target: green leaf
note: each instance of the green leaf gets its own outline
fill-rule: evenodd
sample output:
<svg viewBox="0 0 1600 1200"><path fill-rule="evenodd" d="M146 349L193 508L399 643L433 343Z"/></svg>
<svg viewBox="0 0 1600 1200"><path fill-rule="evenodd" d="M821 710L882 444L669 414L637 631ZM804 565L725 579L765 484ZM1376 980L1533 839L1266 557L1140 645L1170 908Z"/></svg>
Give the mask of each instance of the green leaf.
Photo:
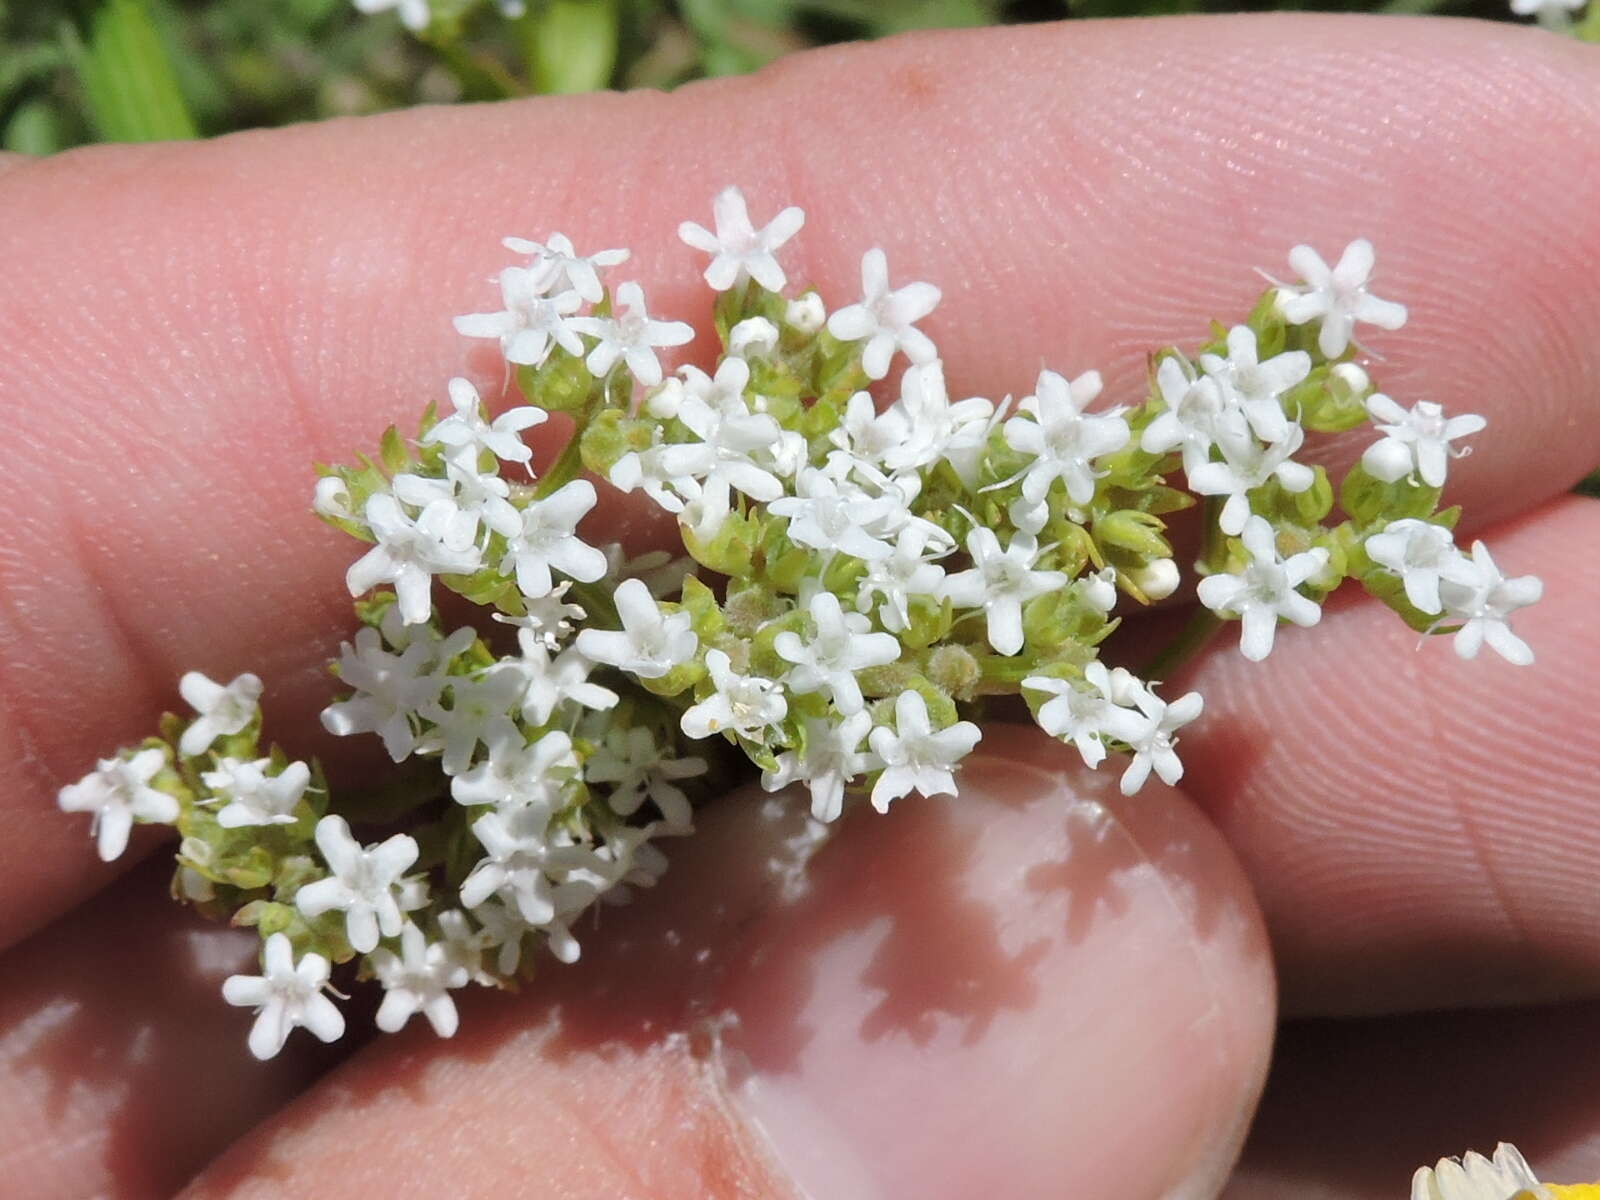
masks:
<svg viewBox="0 0 1600 1200"><path fill-rule="evenodd" d="M609 84L615 67L618 37L618 8L616 0L552 0L529 16L527 53L531 78L536 91L548 94L573 94L603 89Z"/></svg>
<svg viewBox="0 0 1600 1200"><path fill-rule="evenodd" d="M69 26L63 26L62 43L83 87L91 122L103 141L138 142L193 139L199 135L183 99L173 68L143 0L108 0L92 18L87 46Z"/></svg>

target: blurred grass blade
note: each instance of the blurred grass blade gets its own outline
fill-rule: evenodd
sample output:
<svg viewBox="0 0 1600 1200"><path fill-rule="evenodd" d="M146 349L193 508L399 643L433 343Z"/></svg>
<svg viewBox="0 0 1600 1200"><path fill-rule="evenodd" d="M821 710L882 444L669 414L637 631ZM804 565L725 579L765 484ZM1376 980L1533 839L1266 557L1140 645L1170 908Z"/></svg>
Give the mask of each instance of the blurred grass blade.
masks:
<svg viewBox="0 0 1600 1200"><path fill-rule="evenodd" d="M532 16L528 52L531 80L536 91L547 94L576 94L605 88L610 82L616 63L619 15L616 0L551 0Z"/></svg>
<svg viewBox="0 0 1600 1200"><path fill-rule="evenodd" d="M123 143L196 138L199 134L184 102L175 74L143 0L107 0L93 16L87 46L70 27L63 29L62 41L81 83L92 124L101 140Z"/></svg>

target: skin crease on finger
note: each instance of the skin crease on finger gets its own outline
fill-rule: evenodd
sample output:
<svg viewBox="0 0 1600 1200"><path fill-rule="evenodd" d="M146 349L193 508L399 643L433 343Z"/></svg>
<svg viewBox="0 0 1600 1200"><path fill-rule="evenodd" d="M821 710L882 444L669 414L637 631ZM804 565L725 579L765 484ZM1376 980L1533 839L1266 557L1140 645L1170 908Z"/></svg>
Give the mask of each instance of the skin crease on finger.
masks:
<svg viewBox="0 0 1600 1200"><path fill-rule="evenodd" d="M433 1195L444 1181L462 1194L713 1200L790 1195L785 1179L814 1200L966 1200L994 1186L1013 1196L1071 1195L1077 1200L1180 1200L1213 1195L1233 1161L1265 1067L1273 1021L1271 970L1250 893L1226 849L1194 807L1164 788L1130 801L1033 732L995 727L960 800L911 798L885 815L856 811L819 850L804 837L801 810L746 793L708 811L649 904L608 914L576 967L552 969L522 995L469 1005L458 1038L442 1043L420 1028L377 1043L225 1156L187 1193L191 1198L307 1194Z"/></svg>

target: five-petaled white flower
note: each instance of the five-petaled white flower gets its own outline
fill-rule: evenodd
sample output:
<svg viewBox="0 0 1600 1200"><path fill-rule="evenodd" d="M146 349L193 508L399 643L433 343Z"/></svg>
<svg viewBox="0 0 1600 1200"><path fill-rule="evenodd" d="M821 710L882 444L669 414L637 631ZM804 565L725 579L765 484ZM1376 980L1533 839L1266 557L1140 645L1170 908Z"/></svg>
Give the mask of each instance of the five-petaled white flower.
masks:
<svg viewBox="0 0 1600 1200"><path fill-rule="evenodd" d="M575 644L578 650L593 661L617 667L642 679L661 678L674 668L690 660L698 647L698 638L691 628L693 618L686 612L664 614L646 584L638 579L628 579L618 584L613 597L623 629L619 631L588 629L580 631Z"/></svg>
<svg viewBox="0 0 1600 1200"><path fill-rule="evenodd" d="M498 312L461 315L454 319L454 328L463 336L497 339L507 362L536 367L544 363L555 344L575 357L583 355L580 319L573 316L582 305L582 297L575 291L568 290L548 295L549 274L539 269L507 267L498 274L505 309Z"/></svg>
<svg viewBox="0 0 1600 1200"><path fill-rule="evenodd" d="M972 722L960 721L934 732L924 697L910 688L896 697L894 729L879 726L870 732L869 745L885 766L871 793L871 803L880 812L886 812L891 802L915 790L925 796L957 793L953 768L980 741L980 729Z"/></svg>
<svg viewBox="0 0 1600 1200"><path fill-rule="evenodd" d="M1241 618L1241 651L1248 660L1261 661L1271 652L1279 617L1306 628L1319 623L1321 606L1295 589L1322 570L1330 557L1327 549L1318 546L1283 559L1278 552L1273 527L1262 517L1252 515L1242 531L1241 540L1252 561L1238 574L1217 573L1200 580L1197 590L1200 603L1217 613Z"/></svg>
<svg viewBox="0 0 1600 1200"><path fill-rule="evenodd" d="M675 782L704 775L709 764L699 756L666 757L649 726L634 725L629 727L612 727L584 764L585 782L612 784L606 803L620 816L632 816L648 796L664 816L666 828L677 833L692 828L692 809L687 796Z"/></svg>
<svg viewBox="0 0 1600 1200"><path fill-rule="evenodd" d="M800 230L804 222L804 212L797 206L786 207L761 230L755 229L748 214L745 198L738 187L727 187L712 202L716 230L714 234L695 222L685 221L679 225L679 238L693 248L714 255L703 275L709 286L718 292L730 289L742 275L747 275L767 291L778 292L785 286L786 277L774 253Z"/></svg>
<svg viewBox="0 0 1600 1200"><path fill-rule="evenodd" d="M714 648L706 653L705 660L713 690L708 696L685 711L679 724L689 738L702 739L717 733L734 733L748 737L758 737L764 729L782 721L787 713L787 702L782 687L772 680L733 671L729 655Z"/></svg>
<svg viewBox="0 0 1600 1200"><path fill-rule="evenodd" d="M505 660L508 666L521 672L527 683L521 702L522 716L530 725L541 726L549 722L558 705L568 701L589 709L604 710L616 705L619 698L615 692L589 680L595 662L574 645L553 656L544 646L535 641L523 640L521 659Z"/></svg>
<svg viewBox="0 0 1600 1200"><path fill-rule="evenodd" d="M201 773L201 780L223 806L217 813L218 824L224 828L292 823L297 819L295 810L310 781L310 769L306 763L299 761L290 762L276 775L267 774L273 763L269 758L246 761L223 757L214 769Z"/></svg>
<svg viewBox="0 0 1600 1200"><path fill-rule="evenodd" d="M346 582L351 596L359 596L381 583L393 583L401 616L406 625L426 622L431 614L431 583L434 574L472 574L481 566L480 550L473 543L474 528L459 521L460 511L451 501L430 503L416 519L408 516L394 496L383 491L372 495L365 506L365 519L378 543L347 569Z"/></svg>
<svg viewBox="0 0 1600 1200"><path fill-rule="evenodd" d="M598 339L586 358L588 369L597 377L604 377L620 359L628 369L641 384L654 387L662 382L662 369L654 349L682 345L693 339L694 329L684 322L654 320L647 315L643 291L638 283L630 281L618 287L616 298L622 315L609 317L576 317L567 322L568 327Z"/></svg>
<svg viewBox="0 0 1600 1200"><path fill-rule="evenodd" d="M494 472L479 472L475 455L459 450L444 458L445 474L443 478L406 473L396 475L391 482L393 493L400 501L426 511L431 506L438 505L451 510L445 540L449 544L487 544L489 534L479 539L479 524L506 537L513 537L521 526L521 515L509 501L510 485Z"/></svg>
<svg viewBox="0 0 1600 1200"><path fill-rule="evenodd" d="M1089 371L1070 381L1056 372L1044 369L1038 377L1035 394L1023 398L1018 405L1019 415L1005 422L1002 435L1011 448L1033 458L1022 476L1022 498L1032 506L1043 501L1053 480L1061 478L1072 504L1085 505L1093 499L1097 474L1093 459L1120 449L1129 441L1130 431L1120 409L1093 415L1083 414L1084 407L1100 394L1102 383L1098 371Z"/></svg>
<svg viewBox="0 0 1600 1200"><path fill-rule="evenodd" d="M1377 298L1367 290L1375 260L1373 246L1367 239L1356 239L1345 248L1336 266L1330 268L1309 245L1296 245L1289 254L1289 262L1305 282L1305 286L1282 286L1277 293L1278 310L1288 322L1299 325L1320 318L1318 345L1325 358L1338 358L1348 348L1355 323L1364 322L1392 331L1403 327L1408 313L1403 305Z"/></svg>
<svg viewBox="0 0 1600 1200"><path fill-rule="evenodd" d="M626 249L612 249L585 256L577 254L571 240L564 234L557 232L551 234L544 244L517 237L502 238L502 244L513 252L530 256L529 270L543 270L552 277L545 286L553 287L557 279L564 279L581 298L591 303L599 303L603 297L603 288L598 274L599 270L619 265L629 259L630 251Z"/></svg>
<svg viewBox="0 0 1600 1200"><path fill-rule="evenodd" d="M549 595L556 585L551 570L559 570L579 582L593 582L605 575L606 563L603 552L583 541L575 532L577 525L597 501L594 485L586 479L572 480L546 497L529 502L522 512L522 527L507 543L506 551L499 568L502 574L514 573L521 592L530 599Z"/></svg>
<svg viewBox="0 0 1600 1200"><path fill-rule="evenodd" d="M1187 363L1173 354L1162 358L1156 374L1156 385L1166 408L1143 430L1139 447L1146 452L1160 454L1176 449L1181 451L1185 470L1190 473L1209 460L1210 450L1225 431L1235 439L1249 437L1242 411L1231 406L1217 381L1209 376L1196 378Z"/></svg>
<svg viewBox="0 0 1600 1200"><path fill-rule="evenodd" d="M190 670L180 679L179 688L182 698L199 714L184 731L179 741L179 753L186 757L194 757L207 751L218 737L239 733L257 717L259 700L263 689L261 679L252 673L240 674L224 687L199 672Z"/></svg>
<svg viewBox="0 0 1600 1200"><path fill-rule="evenodd" d="M255 1008L256 1016L248 1041L250 1051L258 1060L269 1060L281 1050L293 1028L303 1026L323 1042L332 1042L342 1035L346 1026L342 1015L322 990L328 985L330 965L327 959L313 952L304 955L296 966L291 940L281 931L265 940L262 976L232 975L223 982L222 991L227 1004Z"/></svg>
<svg viewBox="0 0 1600 1200"><path fill-rule="evenodd" d="M943 595L959 608L980 609L986 613L988 639L995 652L1006 655L1018 654L1024 643L1022 609L1025 602L1067 585L1068 577L1060 571L1033 569L1040 552L1035 535L1024 532L1014 533L1010 543L1003 551L994 532L986 527L974 527L966 539L966 549L974 564L970 569L947 577L942 584Z"/></svg>
<svg viewBox="0 0 1600 1200"><path fill-rule="evenodd" d="M1222 462L1205 462L1186 470L1190 487L1199 495L1227 497L1217 521L1223 532L1233 536L1240 535L1251 514L1248 493L1275 477L1284 490L1293 493L1304 492L1314 484L1315 474L1312 468L1292 460L1291 456L1303 443L1304 433L1300 425L1290 423L1288 437L1281 441L1262 444L1247 433L1240 437L1224 435L1218 442L1223 454Z"/></svg>
<svg viewBox="0 0 1600 1200"><path fill-rule="evenodd" d="M1021 682L1024 688L1045 693L1053 697L1040 705L1036 715L1037 725L1050 736L1072 742L1089 768L1097 768L1107 755L1106 741L1135 736L1144 724L1143 714L1128 706L1128 696L1136 693L1134 677L1121 668L1109 672L1103 662L1097 660L1088 664L1083 671L1086 687L1064 678L1032 675Z"/></svg>
<svg viewBox="0 0 1600 1200"><path fill-rule="evenodd" d="M1508 618L1513 611L1537 602L1542 596L1542 580L1531 575L1507 579L1499 570L1483 542L1473 543L1471 561L1473 572L1470 582L1461 582L1449 577L1441 578L1439 592L1446 617L1465 621L1455 637L1454 648L1462 659L1474 658L1485 641L1504 658L1515 665L1530 665L1534 660L1534 653L1527 643L1511 631Z"/></svg>
<svg viewBox="0 0 1600 1200"><path fill-rule="evenodd" d="M990 433L1004 410L982 396L950 402L941 360L908 366L901 379L901 397L881 416L895 440L882 456L885 467L897 472L913 471L946 459L965 483L973 485Z"/></svg>
<svg viewBox="0 0 1600 1200"><path fill-rule="evenodd" d="M835 593L818 591L807 606L816 632L809 641L792 631L779 632L773 643L774 652L794 666L782 680L797 695L827 690L840 714L849 715L861 710L865 701L854 673L897 660L901 651L899 640L889 633L871 632L870 619L856 612L845 614Z"/></svg>
<svg viewBox="0 0 1600 1200"><path fill-rule="evenodd" d="M469 806L490 805L500 808L532 807L551 815L565 804L579 767L570 735L557 729L526 745L520 733L505 741L491 743L489 755L476 763L469 771L455 776L451 781L451 794L458 803Z"/></svg>
<svg viewBox="0 0 1600 1200"><path fill-rule="evenodd" d="M887 375L892 357L897 350L903 351L913 364L931 363L938 355L933 342L913 325L933 311L940 299L940 290L930 283L914 282L890 291L886 255L882 249L872 248L863 256L861 271L864 296L861 302L835 311L827 321L827 330L842 341L865 341L861 366L870 379L880 379Z"/></svg>
<svg viewBox="0 0 1600 1200"><path fill-rule="evenodd" d="M1256 435L1265 441L1279 441L1288 436L1288 419L1284 412L1281 398L1289 390L1306 379L1311 369L1311 356L1303 351L1286 351L1263 361L1259 360L1256 334L1249 326L1240 325L1232 328L1226 336L1227 357L1203 353L1198 361L1207 376L1215 381L1226 402L1239 409Z"/></svg>
<svg viewBox="0 0 1600 1200"><path fill-rule="evenodd" d="M374 1022L381 1031L393 1033L404 1027L414 1013L423 1012L437 1036L450 1038L458 1029L458 1013L448 990L465 986L470 980L469 972L452 954L444 941L430 943L420 928L408 920L400 932L401 953L397 955L384 947L371 953L368 963L386 991Z"/></svg>
<svg viewBox="0 0 1600 1200"><path fill-rule="evenodd" d="M552 875L559 879L569 872L598 869L603 864L593 850L554 839L548 829L549 812L538 808L522 807L489 812L472 823L472 831L487 852L464 881L459 892L462 904L475 910L497 893L513 905L530 926L544 926L555 918L557 911Z"/></svg>
<svg viewBox="0 0 1600 1200"><path fill-rule="evenodd" d="M921 524L910 524L899 531L890 555L870 561L860 581L856 601L858 611L869 612L877 600L877 615L881 624L890 632L903 632L910 623L910 600L916 597L936 598L940 593L945 575L944 569L934 559L946 550L940 545L930 550L931 533Z"/></svg>
<svg viewBox="0 0 1600 1200"><path fill-rule="evenodd" d="M475 387L467 379L456 377L449 380L448 389L454 412L437 423L419 439L422 444L441 444L454 450L469 451L474 458L485 450L501 460L528 463L533 451L521 441L520 432L546 422L549 413L532 405L516 406L504 412L491 423L483 418L481 399Z"/></svg>
<svg viewBox="0 0 1600 1200"><path fill-rule="evenodd" d="M1470 587L1478 576L1471 559L1461 554L1455 545L1451 531L1447 527L1416 519L1403 519L1390 522L1381 532L1370 535L1365 542L1366 553L1374 562L1400 575L1408 601L1419 611L1426 614L1441 613L1440 583L1445 577Z"/></svg>
<svg viewBox="0 0 1600 1200"><path fill-rule="evenodd" d="M1419 401L1409 413L1387 395L1376 393L1367 398L1365 407L1384 437L1367 448L1362 457L1362 465L1368 473L1385 482L1394 482L1415 471L1429 487L1442 487L1446 480L1448 458L1465 456L1471 449L1451 447L1452 440L1480 432L1488 423L1481 415L1469 414L1446 418L1439 403Z"/></svg>
<svg viewBox="0 0 1600 1200"><path fill-rule="evenodd" d="M151 781L166 764L166 753L152 746L130 756L99 760L95 771L75 783L63 787L58 794L58 805L64 812L90 812L94 814L91 832L95 837L98 855L104 861L112 861L125 850L133 821L168 824L178 821L179 803L173 796L149 786Z"/></svg>
<svg viewBox="0 0 1600 1200"><path fill-rule="evenodd" d="M1170 704L1156 696L1150 686L1139 684L1127 672L1122 672L1129 695L1116 697L1119 703L1129 699L1140 711L1144 721L1129 722L1128 729L1118 722L1117 737L1129 745L1133 755L1119 782L1119 788L1124 795L1133 795L1143 786L1152 770L1168 785L1176 784L1183 776L1183 766L1175 751L1177 730L1196 719L1203 711L1203 699L1199 692L1189 692ZM1115 686L1117 672L1113 672L1113 694L1123 691Z"/></svg>
<svg viewBox="0 0 1600 1200"><path fill-rule="evenodd" d="M797 781L804 782L810 792L812 817L817 821L830 822L840 816L845 788L856 776L882 765L875 754L862 750L862 744L872 727L872 716L863 709L836 721L826 718L806 718L803 751L786 751L776 757L777 770L763 771L761 782L766 791L776 791Z"/></svg>
<svg viewBox="0 0 1600 1200"><path fill-rule="evenodd" d="M451 701L448 709L436 701L426 706L420 714L435 725L419 744L421 749L442 751L442 769L450 776L467 770L479 742L488 747L520 740L521 736L510 714L521 702L526 690L526 677L513 664L497 663L478 674L449 676L446 680Z"/></svg>
<svg viewBox="0 0 1600 1200"><path fill-rule="evenodd" d="M340 680L356 690L350 699L331 704L321 712L322 726L337 737L363 732L377 732L394 762L402 761L414 750L416 742L415 718L421 709L435 701L446 681L444 672L452 659L471 645L477 635L469 628L457 630L447 639L439 639L429 626L422 626L425 635L409 641L398 656L386 650L378 630L367 627L358 631L354 643L343 643L337 673Z"/></svg>
<svg viewBox="0 0 1600 1200"><path fill-rule="evenodd" d="M808 467L797 473L794 496L784 496L768 504L767 511L788 521L786 534L794 543L829 553L838 552L868 561L887 558L892 550L890 544L871 530L891 517L898 504L892 496L869 496L860 487L835 479L823 469Z"/></svg>
<svg viewBox="0 0 1600 1200"><path fill-rule="evenodd" d="M1502 1143L1497 1146L1492 1161L1472 1151L1459 1160L1452 1158L1440 1159L1434 1167L1421 1167L1414 1174L1411 1187L1411 1200L1513 1200L1524 1196L1539 1200L1549 1200L1550 1193L1533 1172L1521 1154L1511 1145Z"/></svg>
<svg viewBox="0 0 1600 1200"><path fill-rule="evenodd" d="M345 913L347 940L358 953L368 953L377 946L380 932L390 938L399 935L403 920L398 895L403 873L416 861L420 848L411 836L397 833L381 843L364 847L353 838L345 818L331 814L320 819L313 836L332 874L301 887L295 894L295 904L304 917L313 919L333 909Z"/></svg>

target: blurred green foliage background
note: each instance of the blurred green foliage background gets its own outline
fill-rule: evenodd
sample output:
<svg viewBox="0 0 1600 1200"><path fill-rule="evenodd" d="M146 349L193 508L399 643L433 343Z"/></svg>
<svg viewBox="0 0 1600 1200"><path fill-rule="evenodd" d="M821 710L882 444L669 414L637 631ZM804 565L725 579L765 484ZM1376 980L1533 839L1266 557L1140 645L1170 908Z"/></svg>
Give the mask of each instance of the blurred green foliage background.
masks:
<svg viewBox="0 0 1600 1200"><path fill-rule="evenodd" d="M0 0L0 146L38 154L92 141L125 141L196 136L329 116L366 113L424 103L613 87L670 87L691 79L744 72L797 48L916 29L1087 17L1277 8L1451 13L1505 18L1504 0L1246 0L1220 4L1209 0L529 0L523 15L509 19L492 0L432 0L433 23L419 34L404 29L394 11L364 16L347 0Z"/></svg>

